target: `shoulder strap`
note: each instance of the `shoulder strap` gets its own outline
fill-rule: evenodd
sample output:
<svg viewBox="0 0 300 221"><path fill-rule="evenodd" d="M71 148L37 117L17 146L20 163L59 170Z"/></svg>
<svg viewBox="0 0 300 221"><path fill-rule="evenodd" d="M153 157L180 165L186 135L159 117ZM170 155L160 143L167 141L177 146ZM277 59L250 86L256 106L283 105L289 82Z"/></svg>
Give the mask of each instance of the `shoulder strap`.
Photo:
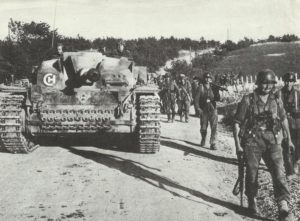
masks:
<svg viewBox="0 0 300 221"><path fill-rule="evenodd" d="M249 102L250 114L253 115L258 114L259 111L257 105L257 96L254 92L250 94L249 97Z"/></svg>
<svg viewBox="0 0 300 221"><path fill-rule="evenodd" d="M279 100L280 100L282 96L281 91L279 91L275 93L275 91L272 96L273 96L275 97L271 100L275 100L277 108L276 113L276 114L279 119L279 114L280 104ZM269 103L268 105L269 111L271 107L271 103Z"/></svg>
<svg viewBox="0 0 300 221"><path fill-rule="evenodd" d="M199 90L202 95L204 92L204 88L203 84L200 84L199 86Z"/></svg>

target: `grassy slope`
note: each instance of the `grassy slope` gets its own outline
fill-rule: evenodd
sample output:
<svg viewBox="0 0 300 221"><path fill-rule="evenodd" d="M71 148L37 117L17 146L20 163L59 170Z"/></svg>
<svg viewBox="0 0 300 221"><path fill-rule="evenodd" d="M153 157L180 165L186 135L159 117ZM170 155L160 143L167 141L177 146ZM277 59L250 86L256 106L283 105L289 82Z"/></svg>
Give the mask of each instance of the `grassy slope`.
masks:
<svg viewBox="0 0 300 221"><path fill-rule="evenodd" d="M300 42L295 42L291 43L278 43L260 44L256 45L246 48L230 52L228 56L219 63L215 69L218 72L226 72L230 70L237 72L239 68L241 68L243 75L255 74L260 70L267 68L271 69L279 76L283 75L286 71L292 71L300 73ZM267 54L286 53L281 56L266 56Z"/></svg>

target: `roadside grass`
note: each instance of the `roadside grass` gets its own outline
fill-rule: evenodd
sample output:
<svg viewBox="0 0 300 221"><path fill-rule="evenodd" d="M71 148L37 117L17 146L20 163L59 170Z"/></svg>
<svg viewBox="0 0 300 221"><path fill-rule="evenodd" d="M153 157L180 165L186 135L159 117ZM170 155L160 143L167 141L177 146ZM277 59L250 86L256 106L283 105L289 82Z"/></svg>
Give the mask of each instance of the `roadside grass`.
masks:
<svg viewBox="0 0 300 221"><path fill-rule="evenodd" d="M217 72L228 72L228 70L237 71L241 70L243 75L255 75L259 71L263 69L268 68L272 69L277 75L277 76L281 76L285 73L289 71L300 72L300 42L283 43L279 42L273 42L275 43L258 44L242 49L230 52L223 60L219 62L214 70Z"/></svg>

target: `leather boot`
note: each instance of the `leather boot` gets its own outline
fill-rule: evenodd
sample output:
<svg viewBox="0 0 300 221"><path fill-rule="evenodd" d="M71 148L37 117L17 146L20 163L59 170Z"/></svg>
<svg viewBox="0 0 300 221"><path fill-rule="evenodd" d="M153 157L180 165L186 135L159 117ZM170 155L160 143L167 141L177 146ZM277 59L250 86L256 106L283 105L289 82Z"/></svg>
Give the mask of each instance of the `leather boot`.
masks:
<svg viewBox="0 0 300 221"><path fill-rule="evenodd" d="M168 121L166 122L170 123L171 121L171 115L170 114L166 115L168 116Z"/></svg>
<svg viewBox="0 0 300 221"><path fill-rule="evenodd" d="M289 214L289 210L288 205L286 200L282 200L278 202L279 219L280 220L285 220L285 219Z"/></svg>
<svg viewBox="0 0 300 221"><path fill-rule="evenodd" d="M175 118L175 114L172 114L172 117L171 122L173 123Z"/></svg>
<svg viewBox="0 0 300 221"><path fill-rule="evenodd" d="M211 143L210 150L217 150L216 144L213 143L212 145Z"/></svg>
<svg viewBox="0 0 300 221"><path fill-rule="evenodd" d="M183 122L183 117L184 116L180 115L180 122Z"/></svg>
<svg viewBox="0 0 300 221"><path fill-rule="evenodd" d="M256 200L253 196L253 199L252 197L248 197L248 206L249 212L253 215L258 213L257 204Z"/></svg>
<svg viewBox="0 0 300 221"><path fill-rule="evenodd" d="M206 141L206 137L207 133L205 130L205 132L201 132L201 141L200 146L203 146L201 147L205 146Z"/></svg>

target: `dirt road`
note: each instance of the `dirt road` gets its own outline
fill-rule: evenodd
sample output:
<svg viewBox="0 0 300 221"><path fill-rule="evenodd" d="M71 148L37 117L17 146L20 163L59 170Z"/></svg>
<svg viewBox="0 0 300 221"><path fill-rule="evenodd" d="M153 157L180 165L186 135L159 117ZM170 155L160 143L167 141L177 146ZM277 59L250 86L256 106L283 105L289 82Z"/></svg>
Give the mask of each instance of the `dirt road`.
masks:
<svg viewBox="0 0 300 221"><path fill-rule="evenodd" d="M178 221L199 221L203 220L207 221L264 220L244 217L245 211L239 207L239 199L231 193L235 181L237 177L237 163L235 157L233 139L229 133L221 129L219 133L218 150L214 151L209 150L209 146L202 148L198 145L200 141L199 130L199 119L191 117L189 124L176 121L172 124L166 122L166 118L162 115L162 136L160 152L154 155L137 154L114 146L105 144L93 138L86 141L83 147L81 139L74 138L66 144L65 142L54 142L56 146L42 146L34 152L28 155L16 155L4 153L0 154L1 167L0 190L1 201L0 220L67 220L124 221L163 221L167 220Z"/></svg>

